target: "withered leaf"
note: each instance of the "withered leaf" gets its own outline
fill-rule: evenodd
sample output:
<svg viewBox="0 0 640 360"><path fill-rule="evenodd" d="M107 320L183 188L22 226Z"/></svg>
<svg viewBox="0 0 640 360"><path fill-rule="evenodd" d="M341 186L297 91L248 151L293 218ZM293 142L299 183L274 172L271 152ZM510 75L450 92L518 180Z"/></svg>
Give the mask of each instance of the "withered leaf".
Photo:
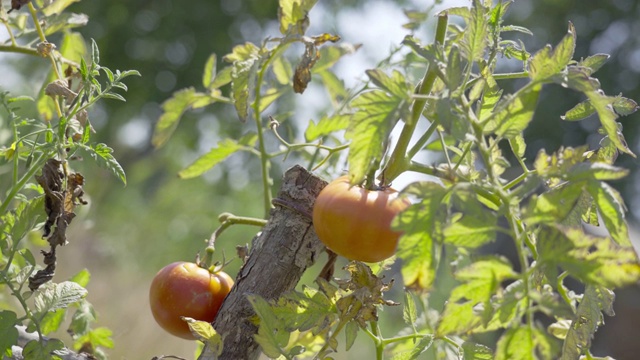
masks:
<svg viewBox="0 0 640 360"><path fill-rule="evenodd" d="M389 290L393 284L393 280L388 283L385 283L371 271L370 267L361 262L353 261L343 268L351 274L351 279L344 280L336 279L336 281L342 290L351 291L349 295L339 299L336 305L346 319L356 321L361 327L365 327L367 323L378 318L377 311L379 305L396 306L400 304L383 298L383 293Z"/></svg>
<svg viewBox="0 0 640 360"><path fill-rule="evenodd" d="M64 188L65 173L62 161L50 158L43 167L41 175L36 175L36 179L45 192L44 206L47 217L43 230L43 237L47 239L50 246L50 252L42 251L46 268L39 271L29 279L29 286L32 291L52 279L54 275L56 264L56 247L67 243L66 238L66 229L76 215L73 211L76 205L88 203L83 198L84 192L82 187L84 183L84 177L78 173L69 173L66 178L66 188Z"/></svg>
<svg viewBox="0 0 640 360"><path fill-rule="evenodd" d="M305 51L302 58L300 62L296 68L293 78L293 87L295 92L300 94L304 92L308 84L311 80L311 70L320 56L319 52L316 46L313 42L305 42Z"/></svg>
<svg viewBox="0 0 640 360"><path fill-rule="evenodd" d="M23 6L29 3L31 1L29 0L11 0L11 9L7 12L9 13L14 10L18 10Z"/></svg>

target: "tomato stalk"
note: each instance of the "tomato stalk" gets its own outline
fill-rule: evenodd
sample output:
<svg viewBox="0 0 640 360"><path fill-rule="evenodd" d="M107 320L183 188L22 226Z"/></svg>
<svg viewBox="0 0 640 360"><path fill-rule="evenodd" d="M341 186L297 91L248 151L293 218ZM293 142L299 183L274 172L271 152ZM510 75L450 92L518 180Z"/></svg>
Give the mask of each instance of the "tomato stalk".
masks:
<svg viewBox="0 0 640 360"><path fill-rule="evenodd" d="M215 265L213 261L213 256L215 249L215 241L226 229L235 224L241 224L262 227L267 224L267 220L255 218L238 216L228 213L221 213L218 218L221 224L212 234L207 243L204 258L198 263L201 267L209 269Z"/></svg>
<svg viewBox="0 0 640 360"><path fill-rule="evenodd" d="M408 155L407 151L411 139L415 131L418 121L427 102L426 98L419 96L414 101L410 117L405 123L395 148L390 158L389 162L383 171L386 182L390 182L410 167L411 154L415 155L418 150L414 147ZM430 93L437 77L437 71L430 65L423 79L420 83L417 90L417 95L426 95ZM444 14L438 17L435 42L440 44L444 43L448 21L448 16ZM432 133L436 130L433 122L428 131ZM423 136L419 142L426 142L430 135L428 136Z"/></svg>

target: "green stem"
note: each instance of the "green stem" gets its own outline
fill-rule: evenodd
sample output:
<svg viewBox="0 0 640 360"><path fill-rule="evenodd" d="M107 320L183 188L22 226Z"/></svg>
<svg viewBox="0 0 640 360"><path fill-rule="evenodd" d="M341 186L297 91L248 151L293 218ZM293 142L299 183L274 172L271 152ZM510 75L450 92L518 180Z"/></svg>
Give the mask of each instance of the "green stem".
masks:
<svg viewBox="0 0 640 360"><path fill-rule="evenodd" d="M429 127L426 131L410 149L407 154L407 158L412 159L426 144L432 135L437 129L438 123L432 122Z"/></svg>
<svg viewBox="0 0 640 360"><path fill-rule="evenodd" d="M34 6L32 2L29 2L28 7L37 32L41 42L47 42L45 34L41 26L37 15L37 11ZM58 67L52 51L48 56L52 64L52 67L58 79L63 79L63 78Z"/></svg>
<svg viewBox="0 0 640 360"><path fill-rule="evenodd" d="M203 260L201 261L202 267L209 268L213 265L213 255L215 248L215 241L226 229L233 225L239 224L261 227L267 224L267 220L257 218L238 216L228 213L221 213L218 218L221 224L212 234L207 243L207 247L205 250L205 255Z"/></svg>
<svg viewBox="0 0 640 360"><path fill-rule="evenodd" d="M5 214L9 205L16 195L35 174L49 157L51 153L43 152L37 160L33 163L29 169L22 177L11 189L7 196L0 206L0 214Z"/></svg>
<svg viewBox="0 0 640 360"><path fill-rule="evenodd" d="M426 104L427 100L420 98L415 98L409 120L404 125L395 148L385 169L383 170L385 181L390 182L403 172L407 170L411 158L407 156L407 150L419 119ZM437 72L433 65L430 65L421 82L417 90L418 95L424 95L430 93L437 77ZM444 43L448 21L448 16L445 14L439 16L436 31L435 42L440 44Z"/></svg>
<svg viewBox="0 0 640 360"><path fill-rule="evenodd" d="M254 101L252 105L258 138L258 148L260 152L261 171L263 186L263 204L265 212L265 218L268 217L272 206L271 199L272 201L271 185L274 183L269 174L271 163L269 153L267 152L265 142L260 109L261 93L261 88L267 68L278 52L282 51L290 44L286 43L281 43L274 49L270 53L258 73L255 88Z"/></svg>
<svg viewBox="0 0 640 360"><path fill-rule="evenodd" d="M496 80L517 79L530 77L528 72L517 72L515 73L508 73L494 74L493 77Z"/></svg>
<svg viewBox="0 0 640 360"><path fill-rule="evenodd" d="M385 346L384 340L380 334L380 329L377 321L371 321L370 326L371 324L371 332L374 338L375 338L374 342L376 349L376 360L382 360Z"/></svg>
<svg viewBox="0 0 640 360"><path fill-rule="evenodd" d="M0 45L0 52L18 53L32 56L41 57L37 50L32 48L18 45Z"/></svg>

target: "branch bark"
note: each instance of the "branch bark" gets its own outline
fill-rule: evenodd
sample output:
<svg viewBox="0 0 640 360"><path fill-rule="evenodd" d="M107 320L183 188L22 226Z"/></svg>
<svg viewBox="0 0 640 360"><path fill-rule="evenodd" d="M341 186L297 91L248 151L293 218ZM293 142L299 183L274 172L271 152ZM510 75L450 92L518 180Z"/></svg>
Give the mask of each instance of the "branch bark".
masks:
<svg viewBox="0 0 640 360"><path fill-rule="evenodd" d="M260 348L253 336L259 328L249 320L255 314L246 297L247 294L256 294L268 300L279 298L282 294L294 289L306 269L312 265L325 248L316 236L310 216L315 199L327 183L297 165L286 171L278 197L273 203L277 205L271 212L269 221L258 235L253 239L251 251L247 260L239 272L234 286L224 302L213 324L214 328L224 337L223 353L217 358L209 348L205 347L198 360L238 360L243 359L250 360L257 359L260 354Z"/></svg>

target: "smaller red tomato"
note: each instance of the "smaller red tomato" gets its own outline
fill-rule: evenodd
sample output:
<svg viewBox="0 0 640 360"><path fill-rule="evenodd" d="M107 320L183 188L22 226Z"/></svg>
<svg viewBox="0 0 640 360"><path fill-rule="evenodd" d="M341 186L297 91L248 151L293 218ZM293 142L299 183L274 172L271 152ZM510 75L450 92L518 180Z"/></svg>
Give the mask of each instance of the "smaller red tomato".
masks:
<svg viewBox="0 0 640 360"><path fill-rule="evenodd" d="M350 186L349 176L342 176L327 185L320 193L315 202L313 210L313 224L319 239L332 251L348 259L369 262L377 262L389 258L395 253L400 233L391 230L391 222L396 215L408 207L410 203L407 199L399 198L396 190L389 188L378 190L369 190L359 186Z"/></svg>
<svg viewBox="0 0 640 360"><path fill-rule="evenodd" d="M187 323L180 317L189 317L198 320L209 322L213 321L224 299L230 291L234 282L229 275L221 271L212 273L194 263L186 262L174 262L161 269L154 278L151 284L149 298L152 313L157 323L165 330L173 335L186 339L194 340Z"/></svg>

